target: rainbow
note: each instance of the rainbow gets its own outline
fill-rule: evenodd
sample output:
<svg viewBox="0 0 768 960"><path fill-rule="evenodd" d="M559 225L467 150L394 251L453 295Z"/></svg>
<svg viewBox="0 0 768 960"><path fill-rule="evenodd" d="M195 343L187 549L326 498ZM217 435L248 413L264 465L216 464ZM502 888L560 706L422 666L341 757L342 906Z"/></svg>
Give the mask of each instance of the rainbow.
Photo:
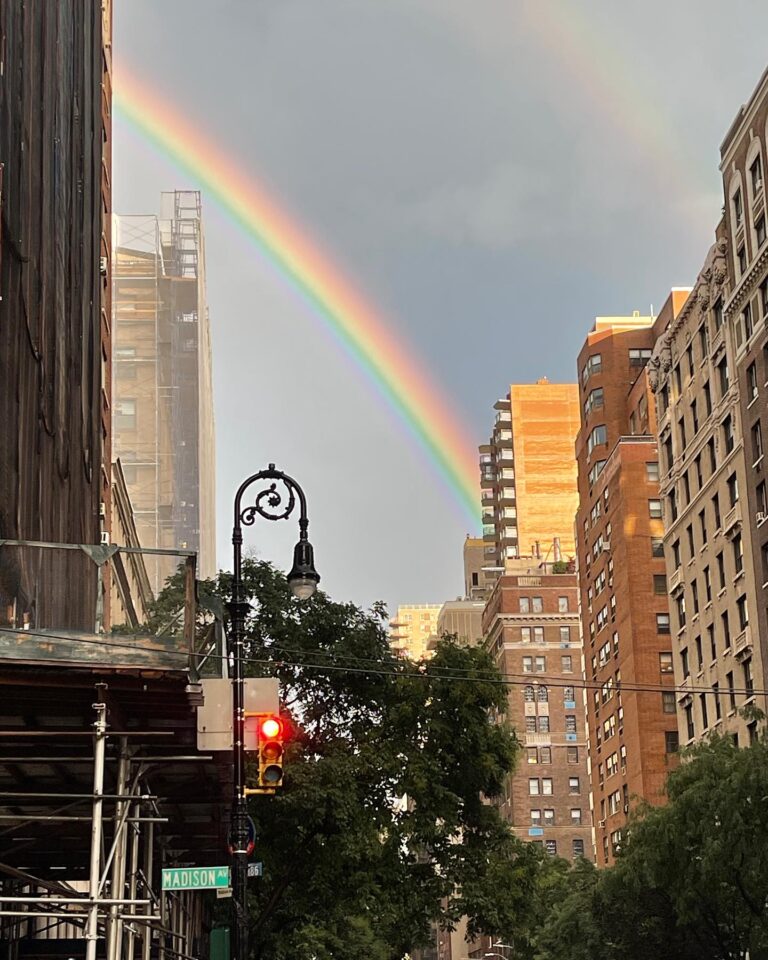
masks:
<svg viewBox="0 0 768 960"><path fill-rule="evenodd" d="M211 201L241 231L275 270L292 284L328 332L361 371L397 417L474 529L479 525L480 511L476 449L444 394L429 379L424 368L410 359L413 351L400 343L379 314L320 251L305 229L294 223L258 180L189 123L173 105L160 99L154 86L150 91L121 64L115 72L114 104L116 115L162 156L204 188L206 201Z"/></svg>
<svg viewBox="0 0 768 960"><path fill-rule="evenodd" d="M567 74L570 83L578 90L583 101L624 140L632 145L653 175L662 196L675 198L674 203L683 205L683 213L697 238L710 236L715 219L712 198L718 196L699 157L692 154L671 119L664 114L663 107L645 94L631 72L627 57L621 57L616 41L607 35L604 22L589 19L574 0L526 0L514 8L516 26L520 26L534 38L539 49L547 52L553 63Z"/></svg>

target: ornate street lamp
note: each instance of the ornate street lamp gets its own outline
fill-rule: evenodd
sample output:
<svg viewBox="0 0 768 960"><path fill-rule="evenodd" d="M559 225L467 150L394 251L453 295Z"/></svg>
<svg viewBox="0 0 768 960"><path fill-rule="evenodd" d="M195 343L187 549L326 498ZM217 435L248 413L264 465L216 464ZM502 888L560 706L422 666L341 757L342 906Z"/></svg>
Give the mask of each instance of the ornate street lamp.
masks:
<svg viewBox="0 0 768 960"><path fill-rule="evenodd" d="M250 606L245 599L242 578L242 560L243 526L253 526L257 516L274 521L290 518L298 501L300 507L299 526L299 540L294 549L293 566L287 578L292 593L301 601L313 596L320 578L314 566L313 548L308 539L308 523L305 494L296 481L270 464L268 468L253 475L243 482L236 493L234 504L232 601L228 604L231 620L231 638L230 653L233 670L233 795L231 829L232 864L233 942L235 960L248 960L247 878L248 834L247 802L245 791L245 731L244 662L245 620ZM242 508L243 496L251 486L258 483L263 486L251 505Z"/></svg>

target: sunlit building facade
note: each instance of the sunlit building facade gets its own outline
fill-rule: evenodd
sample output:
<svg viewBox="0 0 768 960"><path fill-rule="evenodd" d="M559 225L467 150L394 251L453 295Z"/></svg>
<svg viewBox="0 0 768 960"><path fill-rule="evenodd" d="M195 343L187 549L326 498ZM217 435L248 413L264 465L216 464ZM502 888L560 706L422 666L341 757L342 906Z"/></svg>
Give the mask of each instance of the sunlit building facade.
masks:
<svg viewBox="0 0 768 960"><path fill-rule="evenodd" d="M429 658L434 648L434 639L437 635L438 618L443 604L398 605L396 616L390 620L390 647L398 655L414 660Z"/></svg>

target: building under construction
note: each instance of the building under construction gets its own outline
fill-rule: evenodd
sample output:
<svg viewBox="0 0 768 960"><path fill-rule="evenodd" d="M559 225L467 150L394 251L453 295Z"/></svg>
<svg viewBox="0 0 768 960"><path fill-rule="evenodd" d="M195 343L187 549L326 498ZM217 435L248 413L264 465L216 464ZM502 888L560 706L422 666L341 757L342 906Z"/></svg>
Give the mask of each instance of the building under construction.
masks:
<svg viewBox="0 0 768 960"><path fill-rule="evenodd" d="M205 264L200 193L193 190L163 193L161 216L115 216L113 282L113 430L115 454L120 460L135 519L138 538L142 546L197 551L201 577L215 575L214 436L210 331L205 289ZM174 569L169 559L159 556L148 560L148 576L156 595Z"/></svg>

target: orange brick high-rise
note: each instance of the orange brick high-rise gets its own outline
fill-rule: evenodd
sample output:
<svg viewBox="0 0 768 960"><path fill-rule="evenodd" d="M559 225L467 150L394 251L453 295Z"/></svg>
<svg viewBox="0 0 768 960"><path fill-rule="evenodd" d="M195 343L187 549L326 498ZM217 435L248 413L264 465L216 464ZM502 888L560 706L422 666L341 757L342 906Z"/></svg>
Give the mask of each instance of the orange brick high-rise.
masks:
<svg viewBox="0 0 768 960"><path fill-rule="evenodd" d="M633 803L637 796L657 803L671 762L675 762L678 742L672 651L663 546L663 528L654 402L645 367L652 354L656 329L679 311L689 291L674 290L657 320L641 316L598 318L578 357L582 419L576 446L578 469L579 507L576 524L580 598L584 644L590 762L598 865L612 862Z"/></svg>

